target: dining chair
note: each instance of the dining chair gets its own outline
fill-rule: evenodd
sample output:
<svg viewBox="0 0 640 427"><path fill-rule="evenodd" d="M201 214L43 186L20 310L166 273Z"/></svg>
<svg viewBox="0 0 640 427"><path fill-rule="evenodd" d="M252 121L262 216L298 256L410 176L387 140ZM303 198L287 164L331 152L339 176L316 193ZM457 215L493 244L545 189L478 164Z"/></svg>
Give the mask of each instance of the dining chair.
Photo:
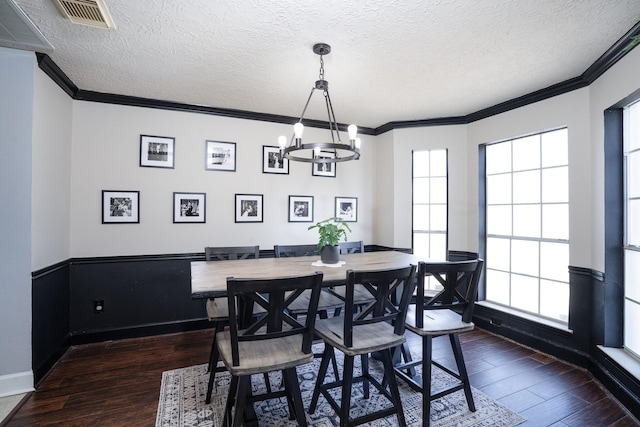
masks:
<svg viewBox="0 0 640 427"><path fill-rule="evenodd" d="M298 424L303 427L307 425L296 369L297 366L313 361L312 345L314 328L323 275L318 272L312 275L270 279L253 279L227 278L227 285L229 318L229 330L220 332L218 342L218 346L222 360L232 376L224 416L223 425L239 426L244 424L245 406L253 401L286 397L289 406L290 418L295 418ZM285 388L256 395L252 391L251 376L255 374L266 374L273 371L281 371ZM289 307L304 292L311 292L308 307L308 314L302 322L290 315ZM263 317L252 316L253 305L261 306L265 313Z"/></svg>
<svg viewBox="0 0 640 427"><path fill-rule="evenodd" d="M369 292L366 291L360 284L356 284L354 288L354 303L358 309L362 309L366 304L371 303L374 299ZM363 241L348 241L339 243L340 249L340 253L343 254L364 253L364 245ZM345 286L336 286L329 289L329 291L344 301L345 297Z"/></svg>
<svg viewBox="0 0 640 427"><path fill-rule="evenodd" d="M218 333L227 325L229 320L228 303L226 297L220 297L207 299L206 306L208 320L214 323L214 332L208 365L208 371L210 375L206 398L206 402L210 403L211 396L216 372L221 372L226 370L224 366L216 366L219 358L218 348L216 344ZM255 258L259 258L259 246L254 246L214 247L205 247L205 259L207 262L212 261L237 260Z"/></svg>
<svg viewBox="0 0 640 427"><path fill-rule="evenodd" d="M348 271L346 277L346 286L344 316L317 320L314 332L326 343L309 409L310 414L314 412L321 394L340 417L340 426L354 426L370 422L375 419L396 414L400 426L406 425L398 388L393 369L391 350L407 341L402 333L408 305L415 286L414 278L416 269L415 264L403 268L373 271ZM362 382L363 396L367 400L370 396L370 385L374 386L392 405L350 419L351 400L353 384ZM341 381L325 382L329 361L335 357L335 348L344 354L344 363ZM360 284L375 298L375 302L359 312L354 311L354 284ZM368 356L374 352L378 353L384 367L384 385L370 374ZM361 374L354 377L354 358L360 355L361 365ZM341 388L341 398L339 404L331 391L336 388Z"/></svg>
<svg viewBox="0 0 640 427"><path fill-rule="evenodd" d="M304 244L300 245L274 245L275 258L296 257L318 255L317 245L313 244ZM334 314L338 314L344 303L342 300L329 292L321 291L317 313L320 318L327 318L329 310L333 310ZM295 316L307 314L307 303L304 297L309 297L311 293L307 292L290 307L291 313Z"/></svg>
<svg viewBox="0 0 640 427"><path fill-rule="evenodd" d="M409 307L404 327L422 337L422 358L412 360L410 353L402 352L404 363L395 364L395 373L415 390L422 393L423 407L423 426L428 426L430 422L430 404L434 400L462 389L465 395L469 411L476 412L475 406L458 334L473 330L472 316L480 277L484 262L481 258L476 260L439 262L420 262L418 266L416 302ZM453 371L432 359L432 338L445 335L449 337L458 372ZM458 380L455 384L445 389L432 392L431 382L432 364ZM425 295L425 278L430 275L443 287L434 295ZM422 366L422 376L415 375L415 366Z"/></svg>

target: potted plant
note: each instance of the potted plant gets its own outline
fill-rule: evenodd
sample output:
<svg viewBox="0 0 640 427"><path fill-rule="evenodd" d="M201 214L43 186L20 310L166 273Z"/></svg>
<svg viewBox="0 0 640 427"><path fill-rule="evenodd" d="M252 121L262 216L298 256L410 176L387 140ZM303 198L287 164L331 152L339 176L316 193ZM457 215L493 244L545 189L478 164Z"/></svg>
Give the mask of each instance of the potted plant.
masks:
<svg viewBox="0 0 640 427"><path fill-rule="evenodd" d="M331 217L308 227L309 230L316 228L318 229L319 237L317 248L321 256L321 261L326 264L335 264L339 262L339 256L340 252L339 243L342 239L347 242L347 231L352 232L349 226L343 219L336 217Z"/></svg>

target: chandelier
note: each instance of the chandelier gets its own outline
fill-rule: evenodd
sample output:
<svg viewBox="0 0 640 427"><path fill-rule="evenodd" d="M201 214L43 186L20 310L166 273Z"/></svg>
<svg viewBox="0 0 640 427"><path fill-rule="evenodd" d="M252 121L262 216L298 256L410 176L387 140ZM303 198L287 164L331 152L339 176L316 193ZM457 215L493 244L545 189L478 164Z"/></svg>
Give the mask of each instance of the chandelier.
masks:
<svg viewBox="0 0 640 427"><path fill-rule="evenodd" d="M313 52L320 56L320 66L319 77L311 91L298 121L293 128L293 134L288 144L286 136L279 136L278 141L281 156L290 160L311 163L333 163L360 159L360 140L357 136L357 126L353 124L349 125L347 129L349 140L348 144L341 141L338 125L333 109L328 89L328 83L324 78L324 67L323 56L331 52L331 47L323 42L313 45ZM302 142L302 136L304 129L302 121L310 101L316 89L322 90L324 96L328 118L328 123L331 140L323 142Z"/></svg>

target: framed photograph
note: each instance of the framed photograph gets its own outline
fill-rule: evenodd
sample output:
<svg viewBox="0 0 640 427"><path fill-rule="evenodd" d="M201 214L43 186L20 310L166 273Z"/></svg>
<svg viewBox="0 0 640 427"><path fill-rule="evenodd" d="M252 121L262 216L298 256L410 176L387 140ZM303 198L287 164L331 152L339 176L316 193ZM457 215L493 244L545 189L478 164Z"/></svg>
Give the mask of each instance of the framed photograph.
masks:
<svg viewBox="0 0 640 427"><path fill-rule="evenodd" d="M314 211L313 200L314 202L313 196L301 196L289 195L289 222L313 222L313 215Z"/></svg>
<svg viewBox="0 0 640 427"><path fill-rule="evenodd" d="M315 176L332 177L336 177L336 169L337 163L330 163L312 163L312 175ZM335 158L335 153L330 152L326 151L322 151L318 154L318 158L329 158L327 159Z"/></svg>
<svg viewBox="0 0 640 427"><path fill-rule="evenodd" d="M174 168L174 151L175 139L176 138L144 135L140 135L140 167Z"/></svg>
<svg viewBox="0 0 640 427"><path fill-rule="evenodd" d="M289 174L289 160L281 157L280 151L278 147L270 146L263 146L263 173L284 174Z"/></svg>
<svg viewBox="0 0 640 427"><path fill-rule="evenodd" d="M206 223L206 193L183 193L173 192L173 223Z"/></svg>
<svg viewBox="0 0 640 427"><path fill-rule="evenodd" d="M139 223L139 191L114 191L102 190L102 224L123 223Z"/></svg>
<svg viewBox="0 0 640 427"><path fill-rule="evenodd" d="M357 198L353 197L335 197L335 216L340 218L347 222L357 222Z"/></svg>
<svg viewBox="0 0 640 427"><path fill-rule="evenodd" d="M228 142L214 141L206 140L206 161L205 168L206 170L229 171L236 172L236 143Z"/></svg>
<svg viewBox="0 0 640 427"><path fill-rule="evenodd" d="M263 222L263 195L249 194L235 194L235 223L256 222Z"/></svg>

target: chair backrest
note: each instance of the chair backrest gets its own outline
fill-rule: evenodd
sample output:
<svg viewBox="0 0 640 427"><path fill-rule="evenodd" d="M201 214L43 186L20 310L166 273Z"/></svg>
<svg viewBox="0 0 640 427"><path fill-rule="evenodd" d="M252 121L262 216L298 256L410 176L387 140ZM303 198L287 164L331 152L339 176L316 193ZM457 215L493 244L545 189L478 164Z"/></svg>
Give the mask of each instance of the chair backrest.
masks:
<svg viewBox="0 0 640 427"><path fill-rule="evenodd" d="M318 250L316 244L306 244L302 245L274 245L274 252L276 258L287 257L294 257L305 256L318 255Z"/></svg>
<svg viewBox="0 0 640 427"><path fill-rule="evenodd" d="M428 274L435 279L443 288L434 296L416 299L416 311L444 309L452 309L461 313L463 322L470 322L473 314L473 310L477 293L479 280L482 272L484 261L480 259L475 260L440 262L420 262L418 267L417 296L424 295L425 278ZM423 316L417 316L417 327L422 327Z"/></svg>
<svg viewBox="0 0 640 427"><path fill-rule="evenodd" d="M360 253L364 253L364 245L363 241L353 241L349 242L341 242L339 243L340 249L340 253L343 254Z"/></svg>
<svg viewBox="0 0 640 427"><path fill-rule="evenodd" d="M344 342L346 346L353 346L353 327L358 325L374 323L391 322L394 326L395 333L399 335L403 333L407 309L415 287L415 279L416 265L410 265L403 268L396 269L369 271L347 271L347 285L345 289ZM366 289L374 299L358 312L355 311L354 298L354 289L356 284L362 285L359 289Z"/></svg>
<svg viewBox="0 0 640 427"><path fill-rule="evenodd" d="M205 261L224 260L234 260L252 258L259 258L259 245L254 246L246 246L224 247L205 247Z"/></svg>
<svg viewBox="0 0 640 427"><path fill-rule="evenodd" d="M302 335L302 351L307 354L311 353L311 348L314 327L323 276L321 271L311 275L270 279L253 279L227 278L227 289L229 316L229 327L231 340L232 360L234 366L239 366L239 342L274 339L295 335ZM301 323L290 315L288 307L294 301L305 291L311 289L311 294L307 311L307 315ZM258 305L265 310L264 315L256 317L251 314L255 311L254 305Z"/></svg>

